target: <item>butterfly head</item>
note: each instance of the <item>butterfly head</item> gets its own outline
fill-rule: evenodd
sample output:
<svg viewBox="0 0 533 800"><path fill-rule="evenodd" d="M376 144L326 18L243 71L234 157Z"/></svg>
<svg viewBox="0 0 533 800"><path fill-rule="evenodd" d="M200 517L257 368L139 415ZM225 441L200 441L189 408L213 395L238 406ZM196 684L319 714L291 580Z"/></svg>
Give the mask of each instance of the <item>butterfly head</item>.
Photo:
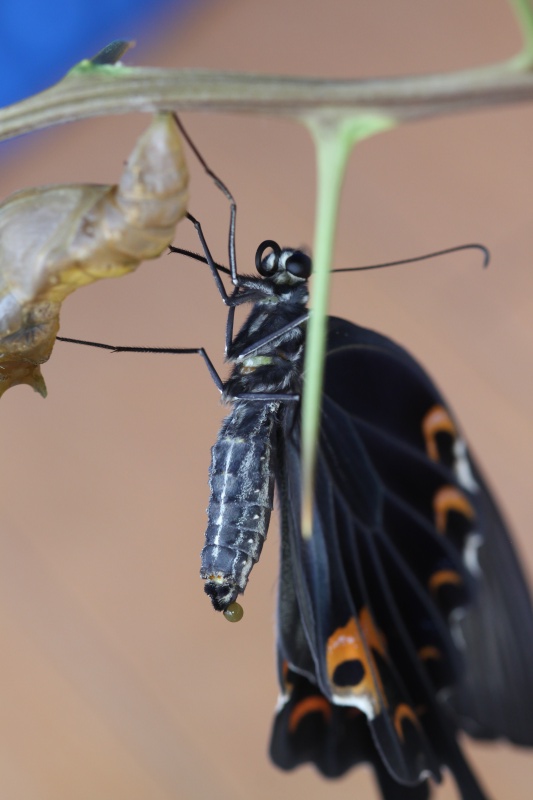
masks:
<svg viewBox="0 0 533 800"><path fill-rule="evenodd" d="M259 274L264 278L272 280L275 284L294 285L304 283L309 279L312 269L312 262L310 256L301 250L290 248L282 248L274 240L264 240L257 249L255 259L256 268Z"/></svg>

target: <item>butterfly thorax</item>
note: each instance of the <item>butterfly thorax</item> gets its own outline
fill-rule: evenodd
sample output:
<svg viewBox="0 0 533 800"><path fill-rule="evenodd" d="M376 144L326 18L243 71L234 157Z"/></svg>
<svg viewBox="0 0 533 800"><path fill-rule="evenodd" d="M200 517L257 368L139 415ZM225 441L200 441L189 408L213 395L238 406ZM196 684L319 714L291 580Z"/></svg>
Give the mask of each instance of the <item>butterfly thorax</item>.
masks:
<svg viewBox="0 0 533 800"><path fill-rule="evenodd" d="M305 315L308 296L307 282L294 285L277 284L269 279L244 278L242 284L244 289L243 294L253 305L251 312L233 342L227 357L235 366L224 388L223 399L231 401L236 395L254 393L299 393L301 386L302 361L305 333L305 322L281 333L277 338L276 333ZM253 345L262 342L266 342L250 352Z"/></svg>

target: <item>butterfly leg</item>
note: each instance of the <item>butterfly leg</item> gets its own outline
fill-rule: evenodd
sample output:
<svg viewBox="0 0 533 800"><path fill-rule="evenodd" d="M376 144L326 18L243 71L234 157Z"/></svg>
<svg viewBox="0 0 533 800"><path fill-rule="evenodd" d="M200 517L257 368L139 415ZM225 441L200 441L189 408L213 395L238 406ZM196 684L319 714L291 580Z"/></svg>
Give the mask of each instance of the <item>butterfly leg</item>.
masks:
<svg viewBox="0 0 533 800"><path fill-rule="evenodd" d="M173 114L177 126L191 149L209 177L213 180L218 189L222 192L230 204L230 221L228 239L228 245L230 265L230 272L233 285L237 288L239 281L237 270L235 244L235 229L237 206L234 197L226 185L213 171L208 165L206 161L190 137L177 114ZM207 251L205 250L204 241L199 232L200 240L207 258Z"/></svg>
<svg viewBox="0 0 533 800"><path fill-rule="evenodd" d="M124 346L114 346L102 343L57 336L56 339L60 341L105 349L113 353L124 352L149 353L176 354L199 354L203 359L206 365L210 375L218 390L222 393L223 387L223 382L216 370L211 360L203 347L197 348L158 348L146 347Z"/></svg>
<svg viewBox="0 0 533 800"><path fill-rule="evenodd" d="M283 326L274 332L262 338L245 348L241 349L238 356L233 359L236 363L242 362L247 357L261 348L277 339L282 337L288 332L300 326L307 321L310 313L306 313ZM231 312L234 314L234 308L231 308L228 317L228 325ZM232 343L230 339L230 348Z"/></svg>

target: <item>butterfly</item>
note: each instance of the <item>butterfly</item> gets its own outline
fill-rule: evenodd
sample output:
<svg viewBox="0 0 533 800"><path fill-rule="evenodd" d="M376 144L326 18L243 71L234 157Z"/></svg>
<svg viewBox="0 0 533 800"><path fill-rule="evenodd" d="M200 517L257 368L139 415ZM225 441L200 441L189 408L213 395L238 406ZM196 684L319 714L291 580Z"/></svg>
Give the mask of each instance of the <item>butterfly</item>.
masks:
<svg viewBox="0 0 533 800"><path fill-rule="evenodd" d="M208 522L200 572L214 608L235 622L242 614L239 598L259 557L268 529L276 486L280 511L281 551L277 623L277 647L280 696L270 750L273 761L285 770L310 761L327 777L337 777L359 762L372 764L384 800L420 800L429 796L429 778L440 781L443 766L452 772L463 800L486 799L456 740L462 730L477 738L506 738L519 745L533 746L533 612L526 584L504 522L450 408L427 374L404 349L380 334L330 316L311 537L301 536L300 404L311 258L304 252L267 239L256 249L256 276L238 274L234 241L236 206L230 191L211 171L177 119L194 153L231 202L230 269L214 262L198 219L187 213L199 236L204 255L171 246L171 250L207 263L228 310L226 354L234 370L223 382L203 348L168 348L165 352L200 354L224 400L232 406L212 450ZM250 315L233 337L235 307L251 303ZM228 293L221 278L229 273L234 288ZM98 345L116 351L153 349Z"/></svg>

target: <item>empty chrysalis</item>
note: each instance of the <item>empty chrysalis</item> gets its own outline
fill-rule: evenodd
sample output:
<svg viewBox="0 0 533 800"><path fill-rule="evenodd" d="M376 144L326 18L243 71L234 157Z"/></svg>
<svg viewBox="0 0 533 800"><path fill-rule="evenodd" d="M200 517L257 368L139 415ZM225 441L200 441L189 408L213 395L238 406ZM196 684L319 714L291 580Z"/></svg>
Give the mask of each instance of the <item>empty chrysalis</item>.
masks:
<svg viewBox="0 0 533 800"><path fill-rule="evenodd" d="M27 383L44 397L47 390L39 368L50 356L59 326L60 306L65 297L78 288L103 278L117 277L132 271L144 260L158 257L172 240L177 222L186 214L188 174L179 132L171 113L160 113L139 139L127 162L118 185L75 184L46 186L28 189L13 194L0 205L0 396L10 386Z"/></svg>

